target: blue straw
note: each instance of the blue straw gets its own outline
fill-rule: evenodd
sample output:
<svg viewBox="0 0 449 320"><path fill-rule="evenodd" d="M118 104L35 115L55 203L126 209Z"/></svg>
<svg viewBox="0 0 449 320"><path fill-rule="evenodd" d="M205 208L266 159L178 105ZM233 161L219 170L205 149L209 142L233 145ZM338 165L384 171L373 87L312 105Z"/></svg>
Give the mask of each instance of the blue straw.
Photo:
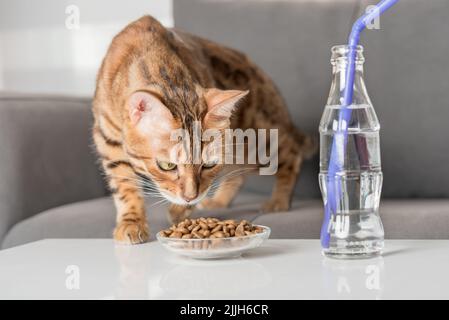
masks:
<svg viewBox="0 0 449 320"><path fill-rule="evenodd" d="M366 27L370 23L399 1L400 0L382 0L371 10L363 15L353 24L351 32L349 36L348 45L348 65L346 71L346 84L344 89L342 105L339 117L338 127L334 136L328 170L327 193L327 200L325 204L325 211L323 224L321 230L321 244L323 248L328 248L330 239L329 226L330 218L332 212L336 212L337 208L337 203L341 189L339 183L335 184L335 175L343 169L344 155L347 142L347 125L351 117L351 109L347 107L352 104L353 96L353 88L355 71L356 49L360 38L360 34ZM337 143L338 138L342 143Z"/></svg>

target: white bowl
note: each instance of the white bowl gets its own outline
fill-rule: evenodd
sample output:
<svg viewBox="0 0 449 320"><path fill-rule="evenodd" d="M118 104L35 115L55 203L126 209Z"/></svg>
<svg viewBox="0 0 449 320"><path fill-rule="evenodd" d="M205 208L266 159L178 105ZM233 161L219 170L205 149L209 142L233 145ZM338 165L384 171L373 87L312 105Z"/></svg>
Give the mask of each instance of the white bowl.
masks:
<svg viewBox="0 0 449 320"><path fill-rule="evenodd" d="M156 236L159 242L168 250L181 255L196 259L213 259L237 257L249 250L260 246L270 236L271 228L264 226L257 226L263 229L262 232L240 237L215 238L213 239L187 239L171 238L162 236L160 231Z"/></svg>

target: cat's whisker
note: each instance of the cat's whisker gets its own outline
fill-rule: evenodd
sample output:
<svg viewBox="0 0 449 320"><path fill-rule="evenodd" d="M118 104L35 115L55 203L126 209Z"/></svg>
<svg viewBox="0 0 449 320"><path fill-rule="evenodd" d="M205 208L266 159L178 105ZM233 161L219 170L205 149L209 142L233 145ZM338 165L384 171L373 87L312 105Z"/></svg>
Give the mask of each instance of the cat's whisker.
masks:
<svg viewBox="0 0 449 320"><path fill-rule="evenodd" d="M243 173L244 172L248 172L254 170L254 168L239 168L226 173L223 175L218 177L218 179L227 179L233 176L235 176Z"/></svg>
<svg viewBox="0 0 449 320"><path fill-rule="evenodd" d="M165 202L169 203L168 202L166 199L161 199L163 200L159 200L154 203L147 208L151 208L154 207L158 205L159 205L159 206L166 203Z"/></svg>
<svg viewBox="0 0 449 320"><path fill-rule="evenodd" d="M213 194L220 186L223 186L232 184L234 183L230 181L226 181L236 176L243 174L244 172L248 172L254 169L252 168L241 168L239 169L233 170L223 175L216 178L211 184L210 190Z"/></svg>
<svg viewBox="0 0 449 320"><path fill-rule="evenodd" d="M160 189L156 186L143 184L142 187L145 187L143 188L150 190L157 191Z"/></svg>
<svg viewBox="0 0 449 320"><path fill-rule="evenodd" d="M126 180L130 182L134 182L139 184L140 185L145 187L146 188L156 190L158 189L153 182L147 181L140 178L134 178L126 176L112 175L109 176L112 178L120 179L122 180ZM120 182L123 183L125 182Z"/></svg>
<svg viewBox="0 0 449 320"><path fill-rule="evenodd" d="M155 189L149 188L145 186L133 184L131 183L121 182L120 185L122 186L134 188L139 188L142 192L143 194L148 195L156 196L160 196L160 193L158 189Z"/></svg>
<svg viewBox="0 0 449 320"><path fill-rule="evenodd" d="M159 196L160 194L160 192L156 190L157 191L146 190L142 190L143 193L149 195L154 195Z"/></svg>
<svg viewBox="0 0 449 320"><path fill-rule="evenodd" d="M165 199L164 197L151 195L144 195L145 198L158 199L160 199L157 201L161 201Z"/></svg>
<svg viewBox="0 0 449 320"><path fill-rule="evenodd" d="M158 189L147 188L143 186L142 185L141 189L146 192L156 193L160 193L160 190Z"/></svg>
<svg viewBox="0 0 449 320"><path fill-rule="evenodd" d="M141 192L145 195L149 195L153 196L160 197L162 198L163 196L158 192L153 192L143 191Z"/></svg>
<svg viewBox="0 0 449 320"><path fill-rule="evenodd" d="M160 194L160 190L156 189L154 189L142 188L143 191L156 194Z"/></svg>
<svg viewBox="0 0 449 320"><path fill-rule="evenodd" d="M233 170L215 178L211 185L207 194L207 196L211 196L212 195L217 191L220 186L230 185L234 182L226 181L229 179L233 177L255 169L251 168L239 168L234 170Z"/></svg>

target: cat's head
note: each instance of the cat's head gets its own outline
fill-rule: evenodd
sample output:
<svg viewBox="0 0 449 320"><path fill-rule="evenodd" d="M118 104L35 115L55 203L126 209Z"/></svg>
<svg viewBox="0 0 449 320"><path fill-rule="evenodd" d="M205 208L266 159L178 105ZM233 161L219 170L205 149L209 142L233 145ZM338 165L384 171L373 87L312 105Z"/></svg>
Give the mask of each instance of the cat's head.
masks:
<svg viewBox="0 0 449 320"><path fill-rule="evenodd" d="M246 95L249 91L209 89L200 89L196 105L175 114L163 103L163 99L155 92L143 91L134 92L127 101L128 112L124 135L125 147L135 171L139 174L150 178L158 192L171 202L182 205L192 205L197 203L207 194L212 184L221 175L223 168L223 155L224 139L217 139L216 134L223 136L224 132L230 125L230 118L236 107L238 101ZM188 133L188 137L180 138L181 132ZM209 139L201 141L204 134L208 135ZM200 149L198 144L198 132Z"/></svg>

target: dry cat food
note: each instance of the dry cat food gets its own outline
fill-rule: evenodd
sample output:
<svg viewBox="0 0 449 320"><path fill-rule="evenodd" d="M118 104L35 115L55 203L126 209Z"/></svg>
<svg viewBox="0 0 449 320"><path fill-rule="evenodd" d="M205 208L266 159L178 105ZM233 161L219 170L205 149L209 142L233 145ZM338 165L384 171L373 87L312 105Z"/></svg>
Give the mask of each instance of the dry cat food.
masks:
<svg viewBox="0 0 449 320"><path fill-rule="evenodd" d="M239 222L233 219L221 221L216 218L206 218L202 217L197 219L187 219L177 224L172 225L169 229L163 230L159 234L164 237L184 239L216 239L232 237L241 237L263 232L263 228L258 226L254 226L246 220L243 220Z"/></svg>

